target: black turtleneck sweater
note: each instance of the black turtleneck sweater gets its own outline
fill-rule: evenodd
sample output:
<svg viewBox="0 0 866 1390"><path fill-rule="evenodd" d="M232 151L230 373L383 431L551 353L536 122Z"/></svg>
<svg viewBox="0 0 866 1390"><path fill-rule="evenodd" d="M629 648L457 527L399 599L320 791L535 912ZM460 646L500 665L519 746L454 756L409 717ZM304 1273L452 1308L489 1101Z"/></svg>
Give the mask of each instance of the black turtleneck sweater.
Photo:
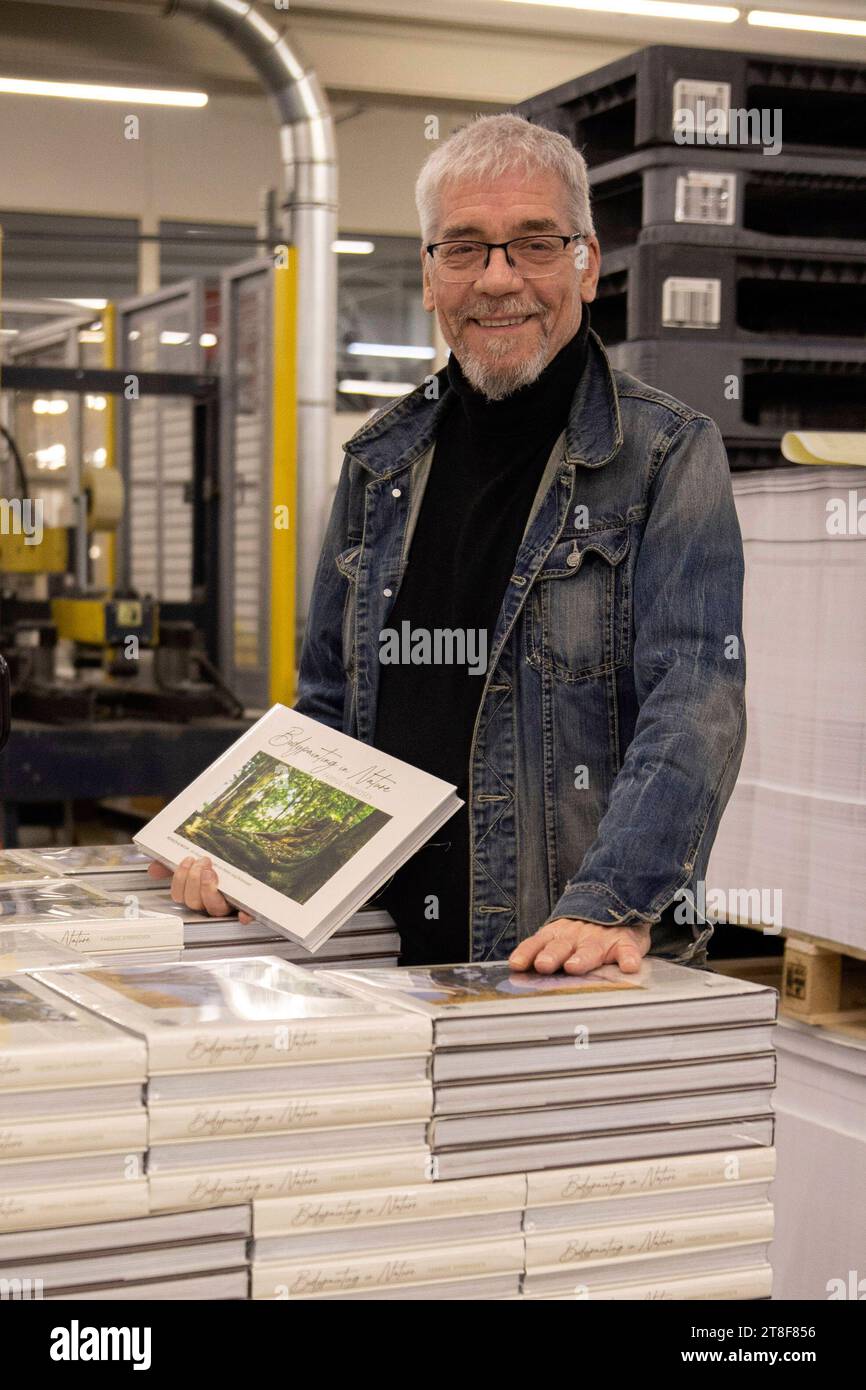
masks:
<svg viewBox="0 0 866 1390"><path fill-rule="evenodd" d="M533 500L554 443L565 426L572 398L586 359L589 322L585 306L579 330L533 382L500 401L490 401L470 386L452 354L446 372L454 399L444 411L403 579L386 625L399 631L406 620L412 628L485 630L487 645L479 650L489 659L497 618ZM457 786L458 795L467 802L471 743L486 674L473 674L467 664L381 664L375 746ZM401 964L451 963L471 960L469 807L467 803L399 870L377 899L392 912L402 937Z"/></svg>

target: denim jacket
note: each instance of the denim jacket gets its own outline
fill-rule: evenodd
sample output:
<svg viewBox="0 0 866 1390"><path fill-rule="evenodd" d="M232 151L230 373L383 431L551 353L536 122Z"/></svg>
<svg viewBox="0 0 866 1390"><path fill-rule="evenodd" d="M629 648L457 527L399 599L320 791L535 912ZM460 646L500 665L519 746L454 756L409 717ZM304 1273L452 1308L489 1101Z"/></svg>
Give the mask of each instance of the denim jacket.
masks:
<svg viewBox="0 0 866 1390"><path fill-rule="evenodd" d="M469 927L474 959L500 959L545 922L564 916L608 925L651 924L652 952L693 963L701 961L711 928L684 905L703 877L719 821L737 776L745 739L745 660L741 630L743 553L724 446L714 421L625 373L613 370L599 338L590 332L587 363L536 494L492 636L470 756L469 805L471 848ZM375 727L380 640L401 583L440 420L450 392L445 370L380 412L346 443L342 471L320 557L301 658L297 710L369 744Z"/></svg>

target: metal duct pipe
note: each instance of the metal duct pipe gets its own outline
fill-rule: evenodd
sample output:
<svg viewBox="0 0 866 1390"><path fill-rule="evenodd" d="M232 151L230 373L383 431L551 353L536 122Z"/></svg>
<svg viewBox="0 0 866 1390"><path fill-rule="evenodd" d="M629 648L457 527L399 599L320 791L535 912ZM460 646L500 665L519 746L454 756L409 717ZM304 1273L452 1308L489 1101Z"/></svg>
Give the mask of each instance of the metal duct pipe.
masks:
<svg viewBox="0 0 866 1390"><path fill-rule="evenodd" d="M333 124L326 99L314 72L306 67L297 52L249 0L59 0L78 8L185 14L217 30L248 60L272 99L280 122L280 147L285 183L281 205L283 235L298 247L299 279L297 374L298 416L298 577L297 612L300 625L306 619L326 516L329 491L330 430L334 399L336 321L336 265L332 246L337 234L337 173Z"/></svg>
<svg viewBox="0 0 866 1390"><path fill-rule="evenodd" d="M299 277L297 376L298 416L298 495L297 510L298 578L297 611L300 625L306 620L326 517L328 497L331 420L334 402L336 315L336 269L333 243L337 234L337 174L333 122L316 74L306 67L298 54L248 0L169 0L165 13L185 13L216 29L246 57L271 97L280 120L280 146L285 178L282 205L282 233L298 247Z"/></svg>

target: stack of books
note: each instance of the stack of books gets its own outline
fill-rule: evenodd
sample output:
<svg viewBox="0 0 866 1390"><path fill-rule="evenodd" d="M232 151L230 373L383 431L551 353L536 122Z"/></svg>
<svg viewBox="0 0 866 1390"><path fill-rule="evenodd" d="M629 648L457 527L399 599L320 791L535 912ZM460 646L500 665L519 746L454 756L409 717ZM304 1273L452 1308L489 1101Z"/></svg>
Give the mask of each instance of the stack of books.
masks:
<svg viewBox="0 0 866 1390"><path fill-rule="evenodd" d="M179 1210L232 1204L251 1197L425 1180L431 1167L426 1131L432 1111L432 1090L427 1075L431 1038L430 1022L410 1012L363 999L333 983L333 973L311 972L271 956L197 964L127 965L90 970L38 972L39 981L129 1032L147 1045L148 1175L152 1210Z"/></svg>
<svg viewBox="0 0 866 1390"><path fill-rule="evenodd" d="M150 858L133 843L42 847L13 851L16 857L43 873L74 879L88 886L112 893L123 891L130 894L158 887L158 882L148 876L147 869Z"/></svg>
<svg viewBox="0 0 866 1390"><path fill-rule="evenodd" d="M313 955L270 925L256 920L248 923L240 923L237 911L222 917L214 917L173 901L168 888L163 887L150 894L146 901L149 909L178 917L183 924L184 962L192 962L269 954L313 969L355 964L365 967L389 967L399 963L400 939L393 919L387 911L369 908L353 914Z"/></svg>
<svg viewBox="0 0 866 1390"><path fill-rule="evenodd" d="M0 976L0 1031L3 1041L0 1063L0 1231L43 1228L80 1221L143 1215L149 1210L144 1162L147 1141L147 1119L142 1090L146 1075L146 1049L141 1041L55 993L22 972ZM77 971L54 972L71 981Z"/></svg>
<svg viewBox="0 0 866 1390"><path fill-rule="evenodd" d="M135 959L159 958L178 953L183 946L183 926L176 916L140 906L138 896L134 895L129 903L123 904L115 897L75 879L41 873L33 867L31 878L0 885L0 917L7 928L34 929L58 944L95 957L113 959L135 955Z"/></svg>
<svg viewBox="0 0 866 1390"><path fill-rule="evenodd" d="M253 1202L252 1297L256 1299L337 1298L388 1299L499 1298L517 1294L524 1265L522 1222L527 1193L524 1174L455 1182L397 1186L328 1195L259 1200Z"/></svg>
<svg viewBox="0 0 866 1390"><path fill-rule="evenodd" d="M215 1300L248 1299L250 1215L249 1203L210 1211L157 1215L32 1231L0 1233L0 1278L6 1288L20 1291L19 1297L61 1300Z"/></svg>
<svg viewBox="0 0 866 1390"><path fill-rule="evenodd" d="M768 1246L773 1234L773 1209L769 1193L775 1169L775 1150L762 1148L528 1174L523 1228L525 1233L525 1272L521 1293L532 1297L612 1299L746 1299L770 1297L772 1281Z"/></svg>
<svg viewBox="0 0 866 1390"><path fill-rule="evenodd" d="M433 1022L434 1117L429 1130L435 1178L445 1179L770 1145L773 1139L771 1097L775 1074L772 1035L778 997L773 989L648 957L635 977L608 966L585 976L513 974L506 963L338 972L329 978L369 999L401 1006Z"/></svg>

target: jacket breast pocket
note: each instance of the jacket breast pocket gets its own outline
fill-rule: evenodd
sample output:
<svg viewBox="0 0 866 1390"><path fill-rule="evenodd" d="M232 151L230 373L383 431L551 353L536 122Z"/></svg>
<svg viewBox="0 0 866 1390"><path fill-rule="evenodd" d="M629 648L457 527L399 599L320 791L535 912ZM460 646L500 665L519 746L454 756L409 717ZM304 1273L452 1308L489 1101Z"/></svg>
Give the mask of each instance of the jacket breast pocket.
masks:
<svg viewBox="0 0 866 1390"><path fill-rule="evenodd" d="M537 669L547 671L560 680L572 682L606 675L628 660L630 627L629 532L627 526L595 533L579 534L558 540L537 575L527 599L527 611L524 626L526 660Z"/></svg>
<svg viewBox="0 0 866 1390"><path fill-rule="evenodd" d="M344 600L342 623L342 659L345 672L351 677L354 673L355 665L356 636L355 625L358 572L361 550L361 545L355 545L337 555L335 562L338 569L346 581L346 592Z"/></svg>

